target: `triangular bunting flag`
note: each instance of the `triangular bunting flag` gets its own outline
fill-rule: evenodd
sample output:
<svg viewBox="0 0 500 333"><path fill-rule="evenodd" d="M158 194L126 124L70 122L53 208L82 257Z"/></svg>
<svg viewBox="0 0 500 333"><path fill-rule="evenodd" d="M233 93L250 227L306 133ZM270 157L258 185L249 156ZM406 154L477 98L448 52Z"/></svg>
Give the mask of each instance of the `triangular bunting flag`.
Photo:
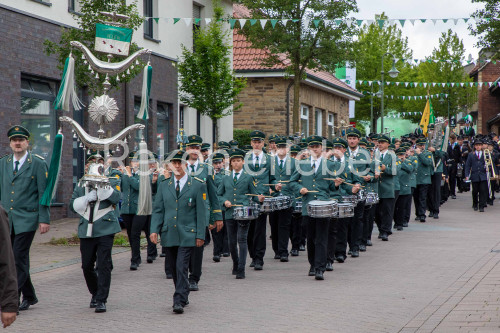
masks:
<svg viewBox="0 0 500 333"><path fill-rule="evenodd" d="M205 24L207 25L211 23L212 19L210 18L205 18Z"/></svg>
<svg viewBox="0 0 500 333"><path fill-rule="evenodd" d="M364 20L357 20L356 22L359 28L362 24L364 22L362 21Z"/></svg>
<svg viewBox="0 0 500 333"><path fill-rule="evenodd" d="M457 25L459 19L453 19L454 25Z"/></svg>
<svg viewBox="0 0 500 333"><path fill-rule="evenodd" d="M415 19L409 19L410 23L413 25L414 25Z"/></svg>
<svg viewBox="0 0 500 333"><path fill-rule="evenodd" d="M403 19L399 20L401 27L404 27L405 21L406 20Z"/></svg>
<svg viewBox="0 0 500 333"><path fill-rule="evenodd" d="M251 26L255 25L257 21L257 19L250 19L250 22Z"/></svg>
<svg viewBox="0 0 500 333"><path fill-rule="evenodd" d="M192 23L192 18L183 18L184 21L186 25L186 27L190 27Z"/></svg>
<svg viewBox="0 0 500 333"><path fill-rule="evenodd" d="M431 20L435 26L437 19L431 19Z"/></svg>
<svg viewBox="0 0 500 333"><path fill-rule="evenodd" d="M238 22L239 20L240 28L242 29L245 25L247 21L246 19L239 19Z"/></svg>
<svg viewBox="0 0 500 333"><path fill-rule="evenodd" d="M385 21L386 20L377 20L378 24L381 30L383 28Z"/></svg>
<svg viewBox="0 0 500 333"><path fill-rule="evenodd" d="M264 29L266 24L268 20L266 19L260 19L259 22L260 20L260 24L262 28L263 29Z"/></svg>
<svg viewBox="0 0 500 333"><path fill-rule="evenodd" d="M153 18L158 25L159 19L159 18Z"/></svg>
<svg viewBox="0 0 500 333"><path fill-rule="evenodd" d="M284 19L283 21L282 19L282 23L285 27L286 26L289 20L290 19Z"/></svg>
<svg viewBox="0 0 500 333"><path fill-rule="evenodd" d="M236 19L229 19L230 27L231 29L235 29L234 28L236 22Z"/></svg>
<svg viewBox="0 0 500 333"><path fill-rule="evenodd" d="M443 19L443 23L447 23L448 19Z"/></svg>
<svg viewBox="0 0 500 333"><path fill-rule="evenodd" d="M277 19L272 19L270 20L273 30L275 28L276 24L278 21Z"/></svg>
<svg viewBox="0 0 500 333"><path fill-rule="evenodd" d="M319 25L321 21L322 20L316 19L312 21L314 22L313 23L316 28L318 28Z"/></svg>
<svg viewBox="0 0 500 333"><path fill-rule="evenodd" d="M180 18L176 18L172 19L174 20L174 26L178 21L179 23Z"/></svg>

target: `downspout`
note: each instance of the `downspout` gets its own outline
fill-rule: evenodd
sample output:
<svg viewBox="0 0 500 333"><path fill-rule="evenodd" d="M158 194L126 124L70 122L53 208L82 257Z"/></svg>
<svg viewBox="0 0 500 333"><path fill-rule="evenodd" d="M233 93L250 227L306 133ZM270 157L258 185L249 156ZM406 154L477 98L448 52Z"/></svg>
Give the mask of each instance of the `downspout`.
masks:
<svg viewBox="0 0 500 333"><path fill-rule="evenodd" d="M290 124L290 90L292 87L294 83L293 79L288 86L286 92L286 131L286 135L289 136Z"/></svg>

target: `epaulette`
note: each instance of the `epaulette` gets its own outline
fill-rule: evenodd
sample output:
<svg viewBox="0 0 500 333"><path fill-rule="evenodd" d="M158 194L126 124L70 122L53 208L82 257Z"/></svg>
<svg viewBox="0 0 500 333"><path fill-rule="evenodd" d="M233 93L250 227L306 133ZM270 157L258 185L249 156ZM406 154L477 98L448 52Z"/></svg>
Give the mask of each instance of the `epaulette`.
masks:
<svg viewBox="0 0 500 333"><path fill-rule="evenodd" d="M32 155L37 157L42 160L45 160L45 158L37 154L32 154Z"/></svg>
<svg viewBox="0 0 500 333"><path fill-rule="evenodd" d="M205 181L197 177L192 177L202 183L205 183Z"/></svg>
<svg viewBox="0 0 500 333"><path fill-rule="evenodd" d="M6 154L2 156L1 155L0 159L2 159L10 155L11 154Z"/></svg>

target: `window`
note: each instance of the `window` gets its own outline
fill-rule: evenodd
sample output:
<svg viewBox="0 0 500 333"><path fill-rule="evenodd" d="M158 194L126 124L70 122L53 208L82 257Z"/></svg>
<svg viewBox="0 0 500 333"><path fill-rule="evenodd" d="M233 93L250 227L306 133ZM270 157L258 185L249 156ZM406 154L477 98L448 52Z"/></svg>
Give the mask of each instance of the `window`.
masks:
<svg viewBox="0 0 500 333"><path fill-rule="evenodd" d="M134 131L134 145L133 150L135 151L139 149L139 144L141 141L143 137L146 142L148 142L148 120L146 120L138 119L137 116L139 112L141 103L141 99L139 98L135 98L134 103L134 123L136 124L138 123L143 124L146 126L144 130L138 130ZM151 114L150 110L149 109L149 114Z"/></svg>
<svg viewBox="0 0 500 333"><path fill-rule="evenodd" d="M170 144L169 140L170 136L170 120L172 116L173 110L173 105L168 103L157 103L157 130L156 134L157 142L157 152L159 156L168 152L170 148Z"/></svg>
<svg viewBox="0 0 500 333"><path fill-rule="evenodd" d="M81 7L80 0L69 0L69 4L68 11L71 12L76 13L80 13Z"/></svg>
<svg viewBox="0 0 500 333"><path fill-rule="evenodd" d="M301 131L303 136L308 137L309 135L309 107L304 105L302 105L301 108Z"/></svg>
<svg viewBox="0 0 500 333"><path fill-rule="evenodd" d="M153 0L143 0L144 17L146 17L146 18L143 25L144 27L144 35L145 37L154 38L153 29L153 21L154 23L153 16Z"/></svg>
<svg viewBox="0 0 500 333"><path fill-rule="evenodd" d="M30 142L30 147L33 153L37 154L43 157L48 161L50 160L53 143L57 128L56 117L56 113L53 108L52 104L55 99L56 84L53 82L31 78L22 77L21 80L21 118L20 116L21 125L28 129L31 133Z"/></svg>
<svg viewBox="0 0 500 333"><path fill-rule="evenodd" d="M322 117L323 111L320 109L315 108L315 135L322 136Z"/></svg>
<svg viewBox="0 0 500 333"><path fill-rule="evenodd" d="M328 120L327 124L328 130L327 136L329 139L330 140L333 138L334 134L334 114L332 113L328 113Z"/></svg>

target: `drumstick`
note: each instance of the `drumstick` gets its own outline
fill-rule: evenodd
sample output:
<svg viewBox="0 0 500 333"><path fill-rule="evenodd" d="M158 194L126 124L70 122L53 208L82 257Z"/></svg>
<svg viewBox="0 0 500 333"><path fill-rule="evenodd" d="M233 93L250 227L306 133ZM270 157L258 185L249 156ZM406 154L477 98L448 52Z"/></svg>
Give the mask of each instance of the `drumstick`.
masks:
<svg viewBox="0 0 500 333"><path fill-rule="evenodd" d="M351 186L355 186L360 184L353 184L346 182L343 183ZM361 188L364 188L365 186L360 185Z"/></svg>
<svg viewBox="0 0 500 333"><path fill-rule="evenodd" d="M259 194L245 194L248 196L259 196ZM268 196L264 195L263 197L266 198L272 198L272 196Z"/></svg>
<svg viewBox="0 0 500 333"><path fill-rule="evenodd" d="M317 193L320 191L312 190L308 190L308 193Z"/></svg>
<svg viewBox="0 0 500 333"><path fill-rule="evenodd" d="M273 186L278 184L261 184L267 186ZM286 184L281 184L282 186L286 186Z"/></svg>
<svg viewBox="0 0 500 333"><path fill-rule="evenodd" d="M243 205L231 205L231 207L243 207ZM227 207L226 206L226 208L227 208Z"/></svg>

